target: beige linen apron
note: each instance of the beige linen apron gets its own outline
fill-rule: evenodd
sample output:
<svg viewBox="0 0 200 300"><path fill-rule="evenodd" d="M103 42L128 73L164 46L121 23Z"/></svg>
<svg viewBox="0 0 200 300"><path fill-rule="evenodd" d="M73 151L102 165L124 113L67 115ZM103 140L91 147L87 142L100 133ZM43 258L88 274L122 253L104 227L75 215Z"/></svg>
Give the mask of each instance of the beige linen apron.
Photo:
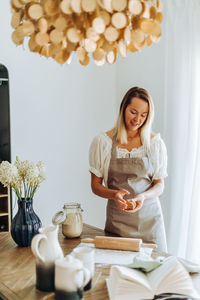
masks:
<svg viewBox="0 0 200 300"><path fill-rule="evenodd" d="M108 198L107 209L107 214L105 230L119 235L125 237L142 238L143 242L156 243L159 250L165 252L167 251L165 231L162 211L158 197L145 200L141 209L134 213L130 213L119 209L115 201ZM130 199L134 197L134 195L144 192L152 186L153 180L152 182L153 170L151 154L147 152L147 156L140 158L117 158L116 147L117 147L116 136L113 137L110 163L108 171L108 180L107 182L108 188L117 190L124 189L128 190L131 194L124 196L124 199Z"/></svg>

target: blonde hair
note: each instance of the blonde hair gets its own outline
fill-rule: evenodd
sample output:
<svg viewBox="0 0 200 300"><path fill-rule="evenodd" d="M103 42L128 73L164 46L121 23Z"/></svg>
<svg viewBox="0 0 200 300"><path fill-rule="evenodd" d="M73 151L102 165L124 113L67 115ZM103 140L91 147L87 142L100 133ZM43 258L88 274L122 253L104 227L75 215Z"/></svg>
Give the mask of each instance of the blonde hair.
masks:
<svg viewBox="0 0 200 300"><path fill-rule="evenodd" d="M141 139L142 144L150 150L151 130L154 117L154 105L151 97L147 90L138 87L134 87L130 89L129 89L125 95L121 103L118 117L115 128L114 127L114 132L117 136L117 140L121 143L123 144L127 144L127 135L125 123L125 111L127 107L131 102L132 98L136 97L141 99L148 103L149 109L148 115L144 123L139 129L139 131Z"/></svg>

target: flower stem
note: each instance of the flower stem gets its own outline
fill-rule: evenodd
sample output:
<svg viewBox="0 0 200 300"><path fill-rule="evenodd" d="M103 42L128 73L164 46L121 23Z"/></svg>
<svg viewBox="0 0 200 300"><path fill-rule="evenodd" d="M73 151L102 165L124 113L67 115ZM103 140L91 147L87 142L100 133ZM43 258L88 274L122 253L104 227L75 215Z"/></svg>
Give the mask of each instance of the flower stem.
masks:
<svg viewBox="0 0 200 300"><path fill-rule="evenodd" d="M28 189L27 195L28 193L27 197L28 195L28 198L32 198L30 197L31 191L31 186L29 184Z"/></svg>
<svg viewBox="0 0 200 300"><path fill-rule="evenodd" d="M13 188L16 194L18 199L21 199L21 195L18 189L14 187Z"/></svg>

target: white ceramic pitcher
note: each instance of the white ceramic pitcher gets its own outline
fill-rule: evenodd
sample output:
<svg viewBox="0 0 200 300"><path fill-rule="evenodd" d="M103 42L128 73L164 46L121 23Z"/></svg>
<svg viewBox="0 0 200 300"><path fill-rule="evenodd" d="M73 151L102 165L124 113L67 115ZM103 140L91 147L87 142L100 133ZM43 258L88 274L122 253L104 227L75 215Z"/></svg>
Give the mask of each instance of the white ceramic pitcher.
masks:
<svg viewBox="0 0 200 300"><path fill-rule="evenodd" d="M33 239L32 238L31 248L33 253L36 258L40 263L49 264L54 263L55 259L63 258L64 257L63 252L58 241L58 226L56 225L49 225L49 226L42 228L39 229L39 234L35 235Z"/></svg>

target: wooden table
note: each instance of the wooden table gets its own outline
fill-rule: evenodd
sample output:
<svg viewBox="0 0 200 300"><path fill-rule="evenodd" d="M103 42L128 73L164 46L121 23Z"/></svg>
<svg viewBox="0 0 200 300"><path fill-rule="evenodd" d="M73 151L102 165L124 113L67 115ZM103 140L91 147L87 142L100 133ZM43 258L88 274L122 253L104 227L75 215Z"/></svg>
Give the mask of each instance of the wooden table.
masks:
<svg viewBox="0 0 200 300"><path fill-rule="evenodd" d="M35 260L30 247L24 248L18 247L12 239L9 232L1 232L0 235L0 298L4 299L15 300L24 299L29 300L44 299L42 300L54 299L54 293L41 292L35 288ZM85 293L83 300L108 300L108 296L105 279L109 274L110 265L96 264L95 269L95 274L93 280L93 288ZM69 254L80 242L80 238L72 239L66 239L60 231L59 236L59 241L65 255ZM106 235L104 231L100 229L85 224L81 238L92 237L99 235L103 236ZM158 254L154 249L153 256L157 256ZM200 287L200 280L199 285Z"/></svg>

